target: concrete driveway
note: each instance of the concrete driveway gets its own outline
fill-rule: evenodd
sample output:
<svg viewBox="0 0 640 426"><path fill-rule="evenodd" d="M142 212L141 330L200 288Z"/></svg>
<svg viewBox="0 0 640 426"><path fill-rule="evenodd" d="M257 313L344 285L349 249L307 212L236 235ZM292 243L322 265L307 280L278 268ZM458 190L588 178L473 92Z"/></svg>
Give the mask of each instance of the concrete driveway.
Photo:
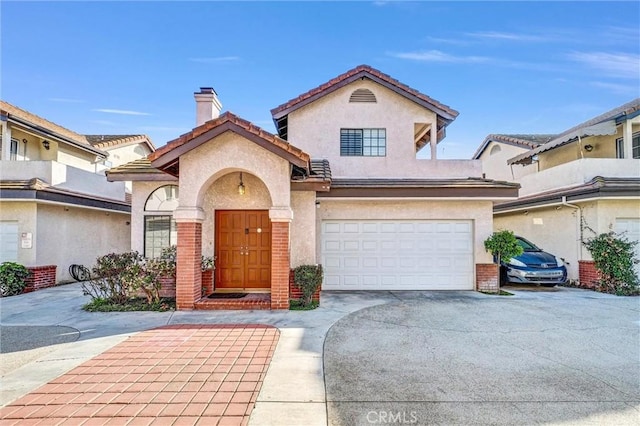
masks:
<svg viewBox="0 0 640 426"><path fill-rule="evenodd" d="M522 289L514 290L515 296L489 296L468 292L394 292L397 301L363 309L340 319L329 331L325 340L324 361L329 425L413 424L599 424L640 425L640 299L619 297L575 289L561 288L548 291L527 291Z"/></svg>

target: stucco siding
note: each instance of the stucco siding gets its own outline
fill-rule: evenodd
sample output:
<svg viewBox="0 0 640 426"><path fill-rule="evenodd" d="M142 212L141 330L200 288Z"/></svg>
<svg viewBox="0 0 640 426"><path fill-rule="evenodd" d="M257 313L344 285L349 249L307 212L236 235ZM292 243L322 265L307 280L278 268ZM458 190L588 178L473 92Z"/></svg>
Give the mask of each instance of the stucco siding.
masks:
<svg viewBox="0 0 640 426"><path fill-rule="evenodd" d="M493 224L492 203L488 201L444 201L400 200L363 201L349 200L339 201L329 200L322 200L317 212L316 231L317 236L321 234L321 225L323 220L373 219L394 220L454 220L458 219L473 220L474 226L474 257L475 263L492 263L492 257L484 250L484 241L493 231ZM316 256L321 253L320 238L316 238Z"/></svg>
<svg viewBox="0 0 640 426"><path fill-rule="evenodd" d="M414 134L414 124L419 123L436 123L436 114L380 85L368 80L360 80L337 90L289 114L288 121L288 140L314 158L330 159L333 177L465 177L481 175L481 163L477 160L442 160L434 161L416 158ZM340 157L340 128L386 128L386 157ZM372 91L377 99L377 103L350 103L349 98L352 92L360 88L366 88ZM430 150L427 145L424 150Z"/></svg>
<svg viewBox="0 0 640 426"><path fill-rule="evenodd" d="M577 141L568 144L543 153L538 154L539 160L540 170L545 170L581 158L616 158L616 139L622 138L622 126L618 126L618 131L616 135L604 136L594 136L586 137L581 139L583 149L580 153L580 146ZM590 152L584 150L585 145L591 145L594 149Z"/></svg>
<svg viewBox="0 0 640 426"><path fill-rule="evenodd" d="M38 228L38 224L36 218L36 214L37 210L36 203L28 202L18 202L2 201L0 204L0 220L2 221L18 223L18 239L22 233L32 233L32 248L21 248L19 239L17 251L18 255L17 262L26 266L37 266L37 242L36 237Z"/></svg>
<svg viewBox="0 0 640 426"><path fill-rule="evenodd" d="M507 161L512 158L529 150L508 144L494 142L490 142L485 149L479 159L482 161L483 171L486 178L490 179L508 181L514 181L526 175L536 172L537 164L525 165L527 166L515 165L511 166L507 165Z"/></svg>
<svg viewBox="0 0 640 426"><path fill-rule="evenodd" d="M110 161L112 168L147 156L150 152L146 145L139 143L135 144L117 147L108 149L108 161Z"/></svg>
<svg viewBox="0 0 640 426"><path fill-rule="evenodd" d="M316 241L317 237L316 230L316 199L315 192L311 191L293 191L291 195L291 199L293 214L293 220L291 223L291 265L292 268L305 264L316 264Z"/></svg>
<svg viewBox="0 0 640 426"><path fill-rule="evenodd" d="M254 175L262 181L268 189L272 202L274 206L290 206L290 165L288 161L272 153L252 142L232 132L226 132L213 140L198 147L180 157L180 207L187 207L201 206L208 187L219 178L231 172L246 172Z"/></svg>

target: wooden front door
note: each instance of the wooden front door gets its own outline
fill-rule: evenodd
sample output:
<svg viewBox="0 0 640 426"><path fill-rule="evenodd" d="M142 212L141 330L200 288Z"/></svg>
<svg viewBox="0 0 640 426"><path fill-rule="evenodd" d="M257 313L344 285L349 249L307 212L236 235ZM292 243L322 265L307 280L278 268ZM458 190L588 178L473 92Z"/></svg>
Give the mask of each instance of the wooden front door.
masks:
<svg viewBox="0 0 640 426"><path fill-rule="evenodd" d="M215 212L215 233L216 273L215 290L270 290L271 266L271 224L267 210L221 210Z"/></svg>

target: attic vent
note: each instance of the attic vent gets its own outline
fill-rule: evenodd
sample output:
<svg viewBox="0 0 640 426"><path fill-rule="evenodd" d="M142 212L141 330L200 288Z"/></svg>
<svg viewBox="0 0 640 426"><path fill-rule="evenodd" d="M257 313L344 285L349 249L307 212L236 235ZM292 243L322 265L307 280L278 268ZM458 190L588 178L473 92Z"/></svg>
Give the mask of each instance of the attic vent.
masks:
<svg viewBox="0 0 640 426"><path fill-rule="evenodd" d="M375 96L369 89L361 88L354 91L351 95L349 101L350 103L353 102L376 103L377 101Z"/></svg>

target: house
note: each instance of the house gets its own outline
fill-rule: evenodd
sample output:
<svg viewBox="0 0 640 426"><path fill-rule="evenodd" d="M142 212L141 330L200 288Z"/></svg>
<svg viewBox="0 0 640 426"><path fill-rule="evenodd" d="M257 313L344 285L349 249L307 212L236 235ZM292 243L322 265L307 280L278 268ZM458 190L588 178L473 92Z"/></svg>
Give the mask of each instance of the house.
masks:
<svg viewBox="0 0 640 426"><path fill-rule="evenodd" d="M261 292L268 295L268 309L288 309L291 269L299 265L321 263L325 270L323 290L396 290L496 288L497 271L482 243L493 231L492 207L495 200L515 200L519 185L483 179L480 160L437 160L437 144L444 140L446 127L453 122L459 112L367 65L357 67L271 110L278 135L268 132L228 111L219 116L222 106L212 87L195 92L197 127L150 154L148 158L110 169L107 175L111 181L133 180L131 247L153 257L169 244L178 244L177 309L202 308L200 255L216 255L215 291ZM430 159L417 158L419 150L429 149Z"/></svg>
<svg viewBox="0 0 640 426"><path fill-rule="evenodd" d="M128 251L130 247L130 203L127 199L126 182L107 182L104 171L109 166L145 157L156 149L145 135L122 135L88 136L72 131L4 101L0 101L0 123L2 127L0 158L0 262L10 261L19 262L33 271L31 279L39 288L72 279L68 270L71 264L93 265L97 257L112 252Z"/></svg>
<svg viewBox="0 0 640 426"><path fill-rule="evenodd" d="M596 275L592 259L582 242L597 233L611 231L624 232L630 240L640 241L640 99L636 99L556 135L489 135L472 158L481 160L486 178L499 179L509 178L521 185L519 199L497 203L494 207L494 229L509 229L566 260L570 279L579 280L583 285L591 286Z"/></svg>

